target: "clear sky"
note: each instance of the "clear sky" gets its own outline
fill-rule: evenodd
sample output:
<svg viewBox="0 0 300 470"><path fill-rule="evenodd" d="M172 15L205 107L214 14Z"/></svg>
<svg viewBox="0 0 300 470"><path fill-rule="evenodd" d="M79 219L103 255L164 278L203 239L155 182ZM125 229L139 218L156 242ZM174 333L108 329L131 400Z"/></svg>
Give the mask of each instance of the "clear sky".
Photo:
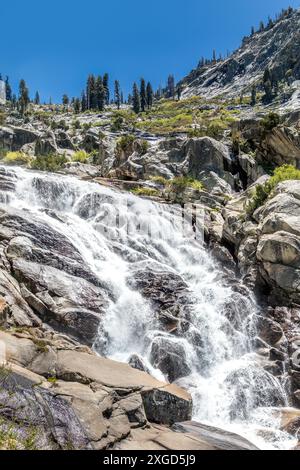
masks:
<svg viewBox="0 0 300 470"><path fill-rule="evenodd" d="M51 95L53 101L60 101L63 93L75 96L80 94L89 73L102 74L107 71L112 79L118 78L125 93L129 91L133 82L143 76L152 82L154 87L165 83L168 74L173 73L176 79L180 79L195 67L201 56L211 57L213 49L224 53L228 50L232 51L240 45L242 37L249 33L252 25L258 26L260 19L265 20L287 6L300 7L300 0L151 0L147 2L140 0L52 0L47 2L39 0L10 0L2 3L0 10L1 26L0 73L9 75L15 90L20 77L27 81L32 96L38 89L43 100L48 100Z"/></svg>

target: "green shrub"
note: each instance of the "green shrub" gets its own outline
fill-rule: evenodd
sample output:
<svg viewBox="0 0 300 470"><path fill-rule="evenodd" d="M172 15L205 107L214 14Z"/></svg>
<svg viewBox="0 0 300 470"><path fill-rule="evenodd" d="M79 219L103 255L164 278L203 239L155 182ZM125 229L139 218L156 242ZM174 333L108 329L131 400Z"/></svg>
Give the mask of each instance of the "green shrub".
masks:
<svg viewBox="0 0 300 470"><path fill-rule="evenodd" d="M165 178L161 176L154 176L150 178L152 181L162 186L166 186L168 182L169 181Z"/></svg>
<svg viewBox="0 0 300 470"><path fill-rule="evenodd" d="M3 159L4 162L13 165L20 165L29 164L31 161L31 157L21 152L8 152L4 158Z"/></svg>
<svg viewBox="0 0 300 470"><path fill-rule="evenodd" d="M117 152L123 151L125 152L131 149L131 148L133 144L136 140L136 137L132 135L128 134L123 136L118 139L117 144Z"/></svg>
<svg viewBox="0 0 300 470"><path fill-rule="evenodd" d="M132 192L133 194L143 196L156 197L160 196L160 192L157 190L153 188L136 188L132 190Z"/></svg>
<svg viewBox="0 0 300 470"><path fill-rule="evenodd" d="M75 129L80 129L81 127L80 121L78 120L76 120L72 122L72 127Z"/></svg>
<svg viewBox="0 0 300 470"><path fill-rule="evenodd" d="M300 171L291 165L284 165L275 169L273 175L266 183L257 185L255 189L251 200L248 204L246 208L248 214L251 215L255 212L255 210L262 206L268 198L279 183L284 181L291 180L300 180Z"/></svg>
<svg viewBox="0 0 300 470"><path fill-rule="evenodd" d="M76 152L75 152L72 157L72 161L75 162L85 163L90 156L90 155L83 150L81 150Z"/></svg>
<svg viewBox="0 0 300 470"><path fill-rule="evenodd" d="M0 124L1 126L5 124L6 120L6 114L2 112L0 112Z"/></svg>
<svg viewBox="0 0 300 470"><path fill-rule="evenodd" d="M111 132L117 132L121 130L124 122L124 118L122 116L118 115L119 116L114 117L112 121L111 128Z"/></svg>
<svg viewBox="0 0 300 470"><path fill-rule="evenodd" d="M140 153L141 155L145 155L148 151L149 147L149 142L146 140L141 140L140 143Z"/></svg>
<svg viewBox="0 0 300 470"><path fill-rule="evenodd" d="M43 156L37 156L35 160L31 163L31 168L38 170L44 171L55 172L59 171L68 160L67 159L64 155L63 155L49 154L51 155Z"/></svg>
<svg viewBox="0 0 300 470"><path fill-rule="evenodd" d="M277 113L271 112L261 120L261 125L266 133L270 132L271 131L280 124L280 117Z"/></svg>
<svg viewBox="0 0 300 470"><path fill-rule="evenodd" d="M168 184L173 191L176 192L180 192L180 193L184 191L188 188L191 188L195 190L200 191L204 189L203 184L199 181L190 177L177 177L167 182L169 183Z"/></svg>

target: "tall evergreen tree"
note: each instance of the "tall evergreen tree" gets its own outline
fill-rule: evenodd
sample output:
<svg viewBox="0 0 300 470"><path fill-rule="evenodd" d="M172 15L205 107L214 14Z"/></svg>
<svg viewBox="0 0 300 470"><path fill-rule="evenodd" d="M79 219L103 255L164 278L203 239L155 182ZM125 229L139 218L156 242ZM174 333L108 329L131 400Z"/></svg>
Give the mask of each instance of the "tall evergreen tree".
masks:
<svg viewBox="0 0 300 470"><path fill-rule="evenodd" d="M21 79L19 85L19 107L21 114L24 114L26 111L28 107L30 101L29 96L29 91L27 87L26 83L24 79Z"/></svg>
<svg viewBox="0 0 300 470"><path fill-rule="evenodd" d="M10 77L6 76L5 85L6 101L7 101L11 102L12 100L12 90L9 82L9 78Z"/></svg>
<svg viewBox="0 0 300 470"><path fill-rule="evenodd" d="M264 73L263 80L263 85L265 93L264 100L267 103L271 102L273 97L272 88L272 77L269 68L266 68Z"/></svg>
<svg viewBox="0 0 300 470"><path fill-rule="evenodd" d="M84 112L87 110L87 102L86 95L84 91L82 91L81 98L81 111Z"/></svg>
<svg viewBox="0 0 300 470"><path fill-rule="evenodd" d="M96 109L96 93L95 78L92 74L88 76L86 89L87 105L87 109Z"/></svg>
<svg viewBox="0 0 300 470"><path fill-rule="evenodd" d="M34 100L34 104L39 105L40 103L40 98L39 93L37 90L35 96Z"/></svg>
<svg viewBox="0 0 300 470"><path fill-rule="evenodd" d="M153 104L153 91L152 86L150 82L147 83L146 92L146 96L147 106L149 110L152 106Z"/></svg>
<svg viewBox="0 0 300 470"><path fill-rule="evenodd" d="M103 77L103 85L105 92L105 105L109 105L110 100L109 83L109 77L108 73L105 73Z"/></svg>
<svg viewBox="0 0 300 470"><path fill-rule="evenodd" d="M79 114L81 109L81 102L79 98L76 98L74 102L74 110L75 114Z"/></svg>
<svg viewBox="0 0 300 470"><path fill-rule="evenodd" d="M143 78L141 78L140 85L140 101L141 111L144 112L146 108L147 101L146 94L146 86L145 79Z"/></svg>
<svg viewBox="0 0 300 470"><path fill-rule="evenodd" d="M137 84L135 82L133 86L133 90L132 103L133 111L137 114L140 112L141 108L140 95Z"/></svg>
<svg viewBox="0 0 300 470"><path fill-rule="evenodd" d="M62 104L63 104L65 108L67 108L69 104L69 98L67 94L64 94L62 98Z"/></svg>
<svg viewBox="0 0 300 470"><path fill-rule="evenodd" d="M122 90L121 92L121 103L123 106L124 102L124 96Z"/></svg>
<svg viewBox="0 0 300 470"><path fill-rule="evenodd" d="M251 91L251 100L250 105L254 107L256 105L256 101L257 95L256 86L253 84Z"/></svg>
<svg viewBox="0 0 300 470"><path fill-rule="evenodd" d="M173 75L169 75L167 83L167 97L169 98L173 98L174 100L175 94L175 80Z"/></svg>
<svg viewBox="0 0 300 470"><path fill-rule="evenodd" d="M114 91L114 99L115 105L116 105L119 110L120 108L121 102L121 98L120 85L118 80L115 80Z"/></svg>
<svg viewBox="0 0 300 470"><path fill-rule="evenodd" d="M103 80L101 76L98 76L95 83L96 95L96 109L103 111L105 106L107 102L107 91L104 85L104 84Z"/></svg>

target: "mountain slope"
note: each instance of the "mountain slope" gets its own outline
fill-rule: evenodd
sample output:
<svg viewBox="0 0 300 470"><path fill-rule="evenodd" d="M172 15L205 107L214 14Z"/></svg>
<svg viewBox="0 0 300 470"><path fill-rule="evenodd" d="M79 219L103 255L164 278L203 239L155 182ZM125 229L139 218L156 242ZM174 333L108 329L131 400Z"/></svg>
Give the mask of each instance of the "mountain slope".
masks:
<svg viewBox="0 0 300 470"><path fill-rule="evenodd" d="M181 81L183 91L182 96L186 97L194 95L200 95L208 97L215 97L219 95L236 95L245 92L249 92L252 84L260 85L266 67L271 70L273 78L279 81L291 81L300 79L300 10L286 11L276 22L272 23L261 31L255 33L249 37L244 38L242 46L228 58L208 65L200 66Z"/></svg>

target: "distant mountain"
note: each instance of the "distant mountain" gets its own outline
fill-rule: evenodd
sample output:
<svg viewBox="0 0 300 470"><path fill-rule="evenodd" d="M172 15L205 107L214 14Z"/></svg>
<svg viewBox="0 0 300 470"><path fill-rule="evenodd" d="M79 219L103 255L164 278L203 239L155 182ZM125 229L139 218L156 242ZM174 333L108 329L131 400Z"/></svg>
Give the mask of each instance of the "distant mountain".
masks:
<svg viewBox="0 0 300 470"><path fill-rule="evenodd" d="M270 70L273 83L284 85L300 79L300 10L288 9L282 13L276 21L270 20L268 26L260 28L259 32L255 32L250 36L243 39L242 46L225 60L212 61L208 64L201 64L179 83L183 90L182 96L186 97L194 95L200 95L213 98L219 95L236 96L244 92L249 92L254 84L262 88L262 81L266 68Z"/></svg>

